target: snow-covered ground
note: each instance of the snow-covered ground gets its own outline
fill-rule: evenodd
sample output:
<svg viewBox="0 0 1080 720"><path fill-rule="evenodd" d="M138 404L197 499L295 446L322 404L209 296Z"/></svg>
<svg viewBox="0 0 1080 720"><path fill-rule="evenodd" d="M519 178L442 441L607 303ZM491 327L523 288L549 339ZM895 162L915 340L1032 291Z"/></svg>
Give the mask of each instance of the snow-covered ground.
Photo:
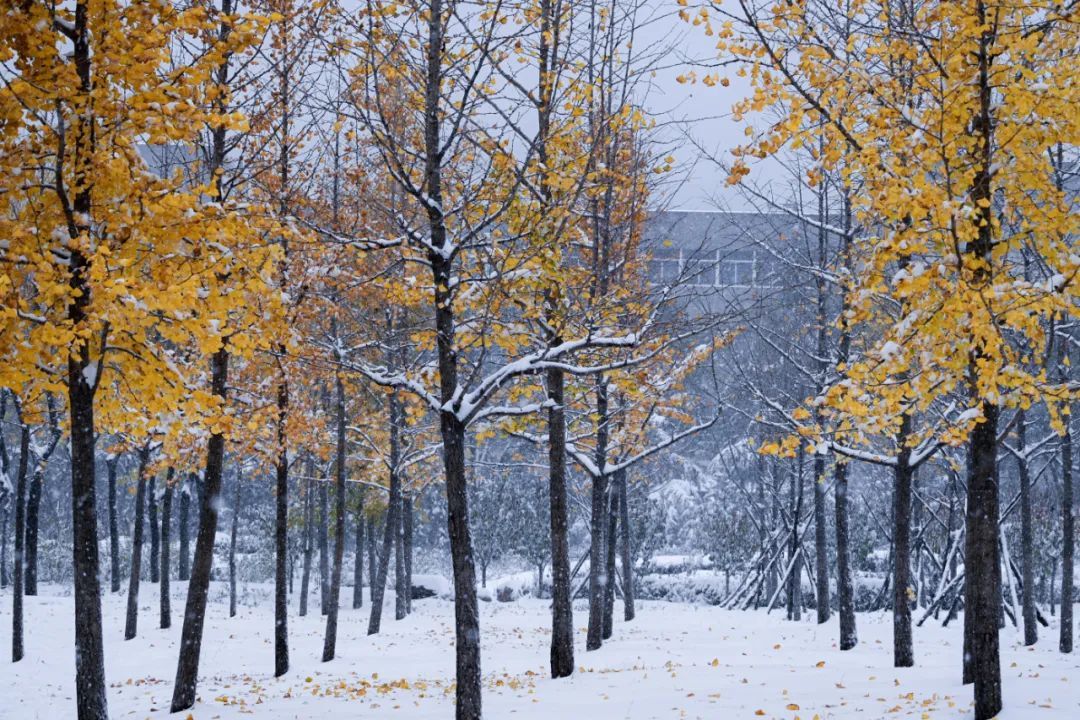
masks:
<svg viewBox="0 0 1080 720"><path fill-rule="evenodd" d="M548 680L549 609L546 601L526 599L511 603L481 603L486 717L532 719L763 718L923 718L932 720L970 717L970 689L960 685L961 621L945 629L934 623L916 629L917 668L898 670L891 667L891 618L885 614L859 615L860 646L843 654L836 647L837 624L789 623L778 613L726 611L712 607L646 601L632 624L617 621L614 636L599 652L584 652L585 608L576 606L578 672L570 679ZM324 621L313 593L314 613L305 618L290 615L292 671L279 680L272 677L272 613L268 586L246 586L237 618L228 618L223 586L216 585L209 611L194 720L228 719L452 718L453 639L451 602L438 598L416 602L413 616L394 622L391 595L379 637L366 637L368 607L351 610L351 588L344 588L337 660L320 663ZM0 661L0 718L6 720L74 718L72 600L62 588L45 586L43 596L27 599L27 658L16 666L9 663L10 591L0 592L0 624L4 655ZM174 598L174 628L164 632L157 627L157 585L143 584L138 639L123 642L124 595L109 595L104 604L110 715L114 718L166 718L172 687L183 597ZM1024 649L1012 628L1003 631L1004 720L1074 720L1080 717L1080 655L1061 656L1053 626L1034 649Z"/></svg>

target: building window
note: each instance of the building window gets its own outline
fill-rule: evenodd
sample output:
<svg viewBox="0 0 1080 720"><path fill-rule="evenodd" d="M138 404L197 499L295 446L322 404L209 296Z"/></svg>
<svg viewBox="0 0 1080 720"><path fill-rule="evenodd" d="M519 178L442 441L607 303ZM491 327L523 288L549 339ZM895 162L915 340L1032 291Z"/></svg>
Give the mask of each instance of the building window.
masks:
<svg viewBox="0 0 1080 720"><path fill-rule="evenodd" d="M715 256L711 257L696 257L685 259L685 269L684 273L687 285L713 287L717 285L717 265Z"/></svg>
<svg viewBox="0 0 1080 720"><path fill-rule="evenodd" d="M680 277L680 259L678 250L665 249L655 251L649 263L649 275L652 282L661 285L665 285L675 282Z"/></svg>
<svg viewBox="0 0 1080 720"><path fill-rule="evenodd" d="M747 250L741 250L724 255L720 265L720 284L726 286L748 286L753 284L755 260L753 251Z"/></svg>

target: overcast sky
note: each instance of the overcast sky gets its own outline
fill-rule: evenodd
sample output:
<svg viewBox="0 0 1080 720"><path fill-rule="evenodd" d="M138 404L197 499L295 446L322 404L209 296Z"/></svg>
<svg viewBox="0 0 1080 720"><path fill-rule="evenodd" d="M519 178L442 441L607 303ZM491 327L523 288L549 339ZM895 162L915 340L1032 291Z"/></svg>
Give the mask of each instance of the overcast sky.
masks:
<svg viewBox="0 0 1080 720"><path fill-rule="evenodd" d="M730 161L730 150L745 140L744 125L731 120L730 111L733 104L750 93L749 83L731 72L729 86L680 83L675 78L693 69L701 76L706 72L704 64L716 58L715 39L707 37L703 29L684 22L677 15L679 7L674 0L650 0L650 16L643 24L638 46L670 48L669 60L659 66L644 102L659 124L664 142L672 144L677 169L671 179L682 178L682 183L672 183L672 194L669 203L671 209L698 210L715 209L718 202L735 209L746 208L738 193L725 185L725 175L707 155ZM764 180L763 169L755 169L754 177Z"/></svg>

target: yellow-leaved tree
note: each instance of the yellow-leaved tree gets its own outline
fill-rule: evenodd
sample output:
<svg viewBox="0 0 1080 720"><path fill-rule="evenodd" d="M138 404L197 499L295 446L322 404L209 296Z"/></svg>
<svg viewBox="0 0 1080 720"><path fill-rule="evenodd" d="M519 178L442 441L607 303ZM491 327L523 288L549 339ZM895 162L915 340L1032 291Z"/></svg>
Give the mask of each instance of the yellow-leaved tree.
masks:
<svg viewBox="0 0 1080 720"><path fill-rule="evenodd" d="M737 116L768 112L769 124L747 130L754 140L739 150L732 182L749 173L749 163L787 146L815 148L820 167L841 172L848 187L860 186L852 208L867 231L853 242L857 264L848 297L851 323L883 326L879 336L845 368L848 379L825 398L835 412L861 414L853 404L861 391L887 380L890 387L873 401L893 405L893 423L953 392L964 393L968 409L940 439L969 442L965 580L965 681L974 682L976 719L987 720L1002 709L997 617L999 613L997 443L1001 410L1042 400L1054 405L1067 399L1069 387L1053 383L1028 348L1047 348L1054 323L1076 312L1078 257L1073 248L1080 223L1072 197L1061 182L1063 161L1075 148L1080 132L1077 90L1077 6L972 0L924 3L859 0L841 7L816 0L774 3L740 0L732 5L713 3L699 9L693 20L718 37L718 49L736 57L754 87L753 96L735 106ZM1025 277L1021 255L1036 256L1041 278ZM890 320L881 309L899 305L904 311ZM914 433L907 448L925 439Z"/></svg>
<svg viewBox="0 0 1080 720"><path fill-rule="evenodd" d="M119 426L133 422L149 434L184 421L218 437L235 423L223 405L224 373L208 379L197 359L220 352L227 341L233 352L250 353L260 345L263 334L251 328L274 313L249 315L252 296L266 296L274 261L251 217L220 201L213 189L217 174L159 175L149 171L145 156L164 144L191 147L200 128L223 129L242 125L241 117L223 111L212 77L231 54L250 44L264 23L238 14L216 17L200 5L183 8L167 1L82 0L64 3L15 2L0 18L0 171L3 177L4 213L0 221L0 291L5 295L0 342L0 384L17 389L39 378L67 396L71 452L74 552L77 709L80 720L106 718L94 478L95 414ZM188 56L175 52L181 41L204 41L206 52ZM103 383L126 391L97 394Z"/></svg>

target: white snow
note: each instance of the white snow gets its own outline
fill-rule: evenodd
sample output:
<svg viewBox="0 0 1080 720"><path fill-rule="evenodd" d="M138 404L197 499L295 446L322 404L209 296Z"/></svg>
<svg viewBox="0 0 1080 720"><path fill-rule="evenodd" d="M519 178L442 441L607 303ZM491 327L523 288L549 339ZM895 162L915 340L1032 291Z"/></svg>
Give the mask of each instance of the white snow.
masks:
<svg viewBox="0 0 1080 720"><path fill-rule="evenodd" d="M977 419L982 416L982 411L980 407L966 409L956 417L955 424L960 425Z"/></svg>
<svg viewBox="0 0 1080 720"><path fill-rule="evenodd" d="M901 353L902 349L900 345L893 341L886 341L878 351L878 354L882 360L889 360L894 358Z"/></svg>
<svg viewBox="0 0 1080 720"><path fill-rule="evenodd" d="M971 717L971 690L960 683L962 619L945 628L933 622L915 630L916 668L892 669L890 614L858 614L860 645L845 654L836 648L837 620L817 627L810 612L804 622L787 622L781 613L726 611L711 606L640 601L638 619L626 624L617 605L614 635L600 651L584 652L586 606L575 604L575 676L554 682L547 677L550 601L527 599L509 603L480 603L486 718L535 720L570 717L646 720L652 718L821 718L924 718L958 720ZM336 660L320 663L325 618L319 615L316 584L308 617L296 616L297 595L290 596L291 671L281 679L273 678L271 586L242 585L242 605L236 618L227 617L226 585L215 583L207 618L195 718L282 720L286 718L444 720L453 716L453 605L442 599L415 600L413 616L394 621L392 592L386 601L381 635L366 637L369 601L358 611L343 599ZM187 718L187 714L168 715L183 606L183 583L174 581L173 628L164 632L157 627L157 587L145 582L141 596L138 638L123 642L124 594L104 597L105 650L110 718ZM44 585L42 596L27 598L27 657L14 666L5 659L0 679L1 718L40 720L74 716L74 669L72 600L67 589ZM1005 709L1000 720L1065 720L1080 717L1080 694L1071 683L1080 669L1080 656L1058 654L1055 623L1032 650L1021 647L1020 636L1011 626L1002 632ZM0 626L10 628L10 589L0 593Z"/></svg>

